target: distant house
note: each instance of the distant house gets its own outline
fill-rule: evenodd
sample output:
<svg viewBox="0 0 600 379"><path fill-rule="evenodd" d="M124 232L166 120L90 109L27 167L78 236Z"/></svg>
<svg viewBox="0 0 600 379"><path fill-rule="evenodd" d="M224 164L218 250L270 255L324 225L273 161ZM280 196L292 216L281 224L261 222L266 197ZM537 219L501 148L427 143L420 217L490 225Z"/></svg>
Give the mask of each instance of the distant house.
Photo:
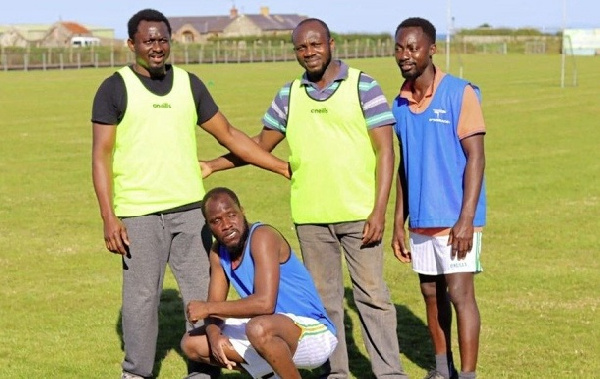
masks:
<svg viewBox="0 0 600 379"><path fill-rule="evenodd" d="M309 17L297 14L270 14L268 7L261 7L259 14L242 14L233 6L228 15L220 16L198 16L168 17L172 30L172 40L177 43L204 43L213 38L241 37L246 36L268 36L289 35L299 22ZM0 25L0 46L7 47L65 47L122 45L124 41L114 39L114 29L89 26L69 21L59 21L50 25Z"/></svg>
<svg viewBox="0 0 600 379"><path fill-rule="evenodd" d="M7 47L27 47L29 46L36 47L40 46L41 41L48 31L48 25L28 24L22 24L18 25L0 26L0 46Z"/></svg>
<svg viewBox="0 0 600 379"><path fill-rule="evenodd" d="M211 38L220 38L250 36L266 36L289 35L299 22L307 18L307 16L295 14L270 14L268 7L261 7L260 14L240 14L236 8L232 7L228 16L204 16L168 17L172 30L172 40L181 43L205 43Z"/></svg>
<svg viewBox="0 0 600 379"><path fill-rule="evenodd" d="M85 26L76 22L60 21L50 25L35 25L27 24L4 26L0 27L0 46L7 47L58 47L81 46L88 46L92 44L83 44L77 42L84 41L97 41L92 45L109 45L115 43L113 30L104 28Z"/></svg>
<svg viewBox="0 0 600 379"><path fill-rule="evenodd" d="M43 40L41 45L48 47L57 47L72 46L72 39L76 37L92 37L92 33L83 25L73 22L57 22L51 26Z"/></svg>

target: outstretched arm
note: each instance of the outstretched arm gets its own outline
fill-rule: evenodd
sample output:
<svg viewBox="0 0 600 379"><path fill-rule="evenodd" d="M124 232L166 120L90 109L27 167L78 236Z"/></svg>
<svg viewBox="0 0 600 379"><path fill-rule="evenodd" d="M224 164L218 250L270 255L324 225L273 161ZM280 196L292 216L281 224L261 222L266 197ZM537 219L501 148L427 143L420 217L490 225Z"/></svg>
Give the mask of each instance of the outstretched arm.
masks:
<svg viewBox="0 0 600 379"><path fill-rule="evenodd" d="M273 149L284 137L282 133L267 129L263 129L260 134L252 138L248 137L246 134L232 126L222 113L218 112L215 116L200 126L216 138L220 144L228 149L231 153L216 159L210 162L207 162L202 166L204 178L213 172L240 166L249 163L282 175L288 179L290 176L288 163L277 158L270 153Z"/></svg>
<svg viewBox="0 0 600 379"><path fill-rule="evenodd" d="M383 236L385 225L385 217L391 186L393 175L394 162L393 139L392 125L386 125L369 130L369 134L376 157L376 184L374 208L366 221L362 241L363 245L367 245L380 242Z"/></svg>

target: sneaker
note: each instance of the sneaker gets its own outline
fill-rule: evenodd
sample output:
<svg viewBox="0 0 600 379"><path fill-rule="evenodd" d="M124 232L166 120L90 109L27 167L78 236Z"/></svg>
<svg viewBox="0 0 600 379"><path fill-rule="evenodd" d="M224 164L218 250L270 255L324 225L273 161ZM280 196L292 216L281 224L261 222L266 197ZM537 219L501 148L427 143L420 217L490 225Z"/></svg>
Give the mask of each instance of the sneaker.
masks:
<svg viewBox="0 0 600 379"><path fill-rule="evenodd" d="M144 379L144 377L140 376L127 372L123 371L121 377L121 379Z"/></svg>
<svg viewBox="0 0 600 379"><path fill-rule="evenodd" d="M425 377L422 379L448 379L445 377L440 373L434 369L430 371L429 371Z"/></svg>

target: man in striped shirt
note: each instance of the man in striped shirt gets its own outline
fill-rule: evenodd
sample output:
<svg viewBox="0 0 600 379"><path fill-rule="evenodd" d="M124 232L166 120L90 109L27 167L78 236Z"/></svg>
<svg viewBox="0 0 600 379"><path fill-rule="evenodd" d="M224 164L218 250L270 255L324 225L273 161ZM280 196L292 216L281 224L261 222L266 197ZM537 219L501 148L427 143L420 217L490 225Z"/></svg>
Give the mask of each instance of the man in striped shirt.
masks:
<svg viewBox="0 0 600 379"><path fill-rule="evenodd" d="M381 241L384 232L385 216L394 169L393 128L395 121L379 84L370 76L331 57L335 44L325 23L318 19L305 19L292 32L292 40L297 60L305 70L302 77L288 83L279 90L263 119L264 129L254 139L263 149L270 151L286 137L290 149L291 187L291 211L301 249L303 261L311 274L327 311L337 330L338 346L323 369L323 378L350 378L344 327L344 289L342 265L342 250L351 277L354 301L358 310L366 348L371 360L372 371L377 378L406 378L399 357L399 346L396 334L396 312L383 277L383 252ZM245 164L234 156L228 155L203 164L203 175ZM361 377L369 376L360 372Z"/></svg>

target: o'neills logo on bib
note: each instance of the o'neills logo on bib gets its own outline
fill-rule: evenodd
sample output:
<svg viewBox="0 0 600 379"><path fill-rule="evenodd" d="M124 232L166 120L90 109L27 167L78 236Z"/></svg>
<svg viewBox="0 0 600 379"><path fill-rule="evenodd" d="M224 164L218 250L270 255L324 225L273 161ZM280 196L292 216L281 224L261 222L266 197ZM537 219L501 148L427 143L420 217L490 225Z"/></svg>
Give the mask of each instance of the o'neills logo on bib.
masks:
<svg viewBox="0 0 600 379"><path fill-rule="evenodd" d="M171 105L168 103L165 103L161 104L153 104L153 108L171 108Z"/></svg>

